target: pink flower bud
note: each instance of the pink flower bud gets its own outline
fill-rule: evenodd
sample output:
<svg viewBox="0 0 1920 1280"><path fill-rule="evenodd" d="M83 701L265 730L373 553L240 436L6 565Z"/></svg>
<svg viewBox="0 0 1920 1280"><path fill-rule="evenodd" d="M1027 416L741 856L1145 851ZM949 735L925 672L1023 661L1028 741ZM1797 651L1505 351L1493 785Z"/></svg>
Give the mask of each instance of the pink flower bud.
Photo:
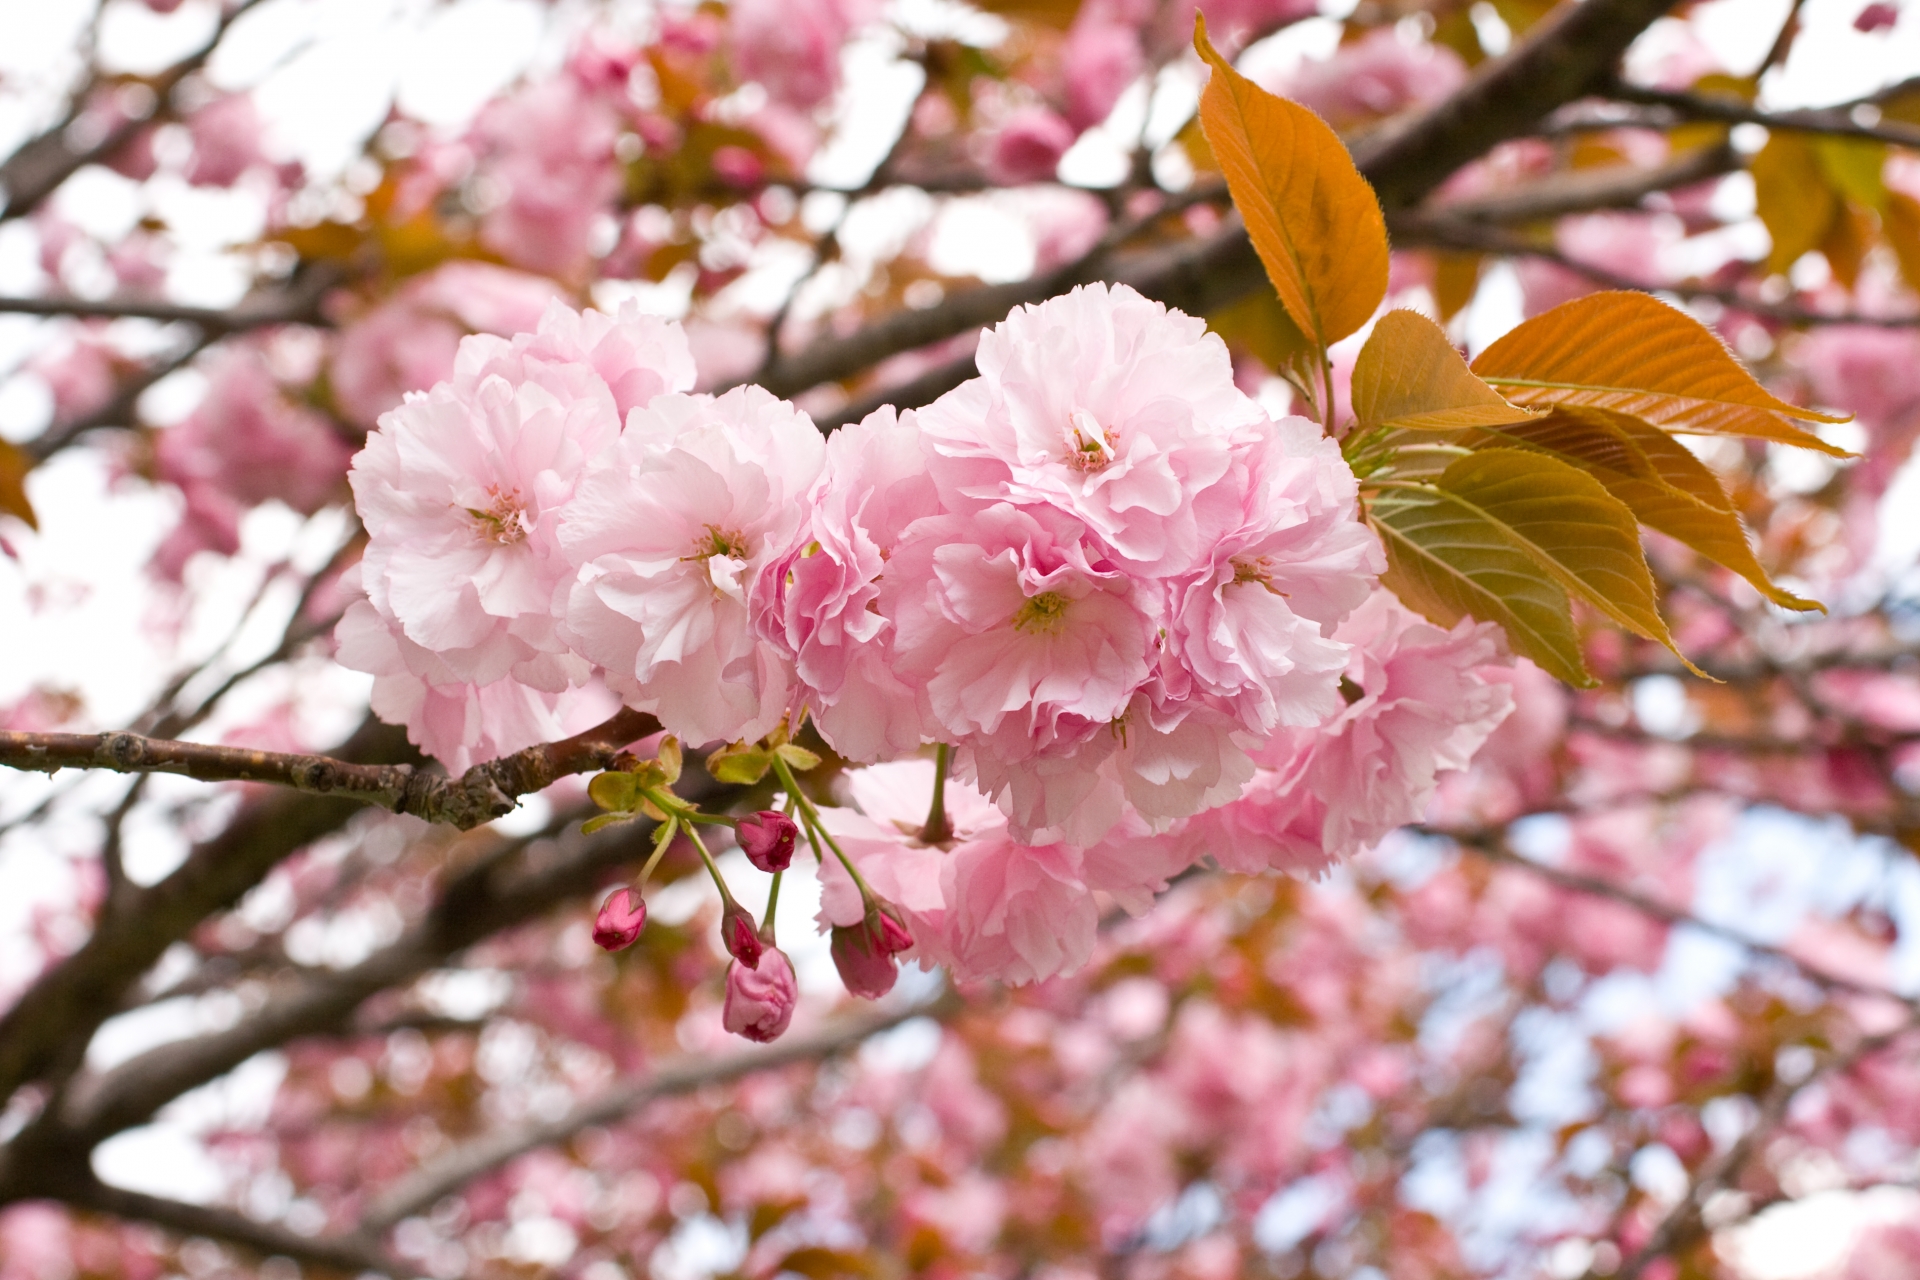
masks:
<svg viewBox="0 0 1920 1280"><path fill-rule="evenodd" d="M737 825L737 840L749 860L756 868L769 873L781 872L788 867L794 854L799 828L791 817L775 811L764 810L740 820Z"/></svg>
<svg viewBox="0 0 1920 1280"><path fill-rule="evenodd" d="M876 1000L891 990L897 978L897 969L892 956L914 946L913 936L883 907L874 907L858 925L837 927L832 930L831 953L844 985L852 995Z"/></svg>
<svg viewBox="0 0 1920 1280"><path fill-rule="evenodd" d="M1853 24L1855 29L1863 33L1877 33L1890 29L1898 23L1899 13L1895 5L1883 2L1869 3L1857 16Z"/></svg>
<svg viewBox="0 0 1920 1280"><path fill-rule="evenodd" d="M593 928L593 941L608 952L617 952L631 946L640 936L646 920L646 905L640 894L630 887L622 887L611 893L600 908Z"/></svg>
<svg viewBox="0 0 1920 1280"><path fill-rule="evenodd" d="M777 949L768 949L757 969L735 963L727 971L727 989L722 1023L728 1032L762 1043L770 1042L785 1032L791 1019L798 997L796 978L789 960Z"/></svg>
<svg viewBox="0 0 1920 1280"><path fill-rule="evenodd" d="M766 948L759 935L757 927L750 914L736 903L729 901L726 905L722 922L723 942L728 953L749 969L756 969Z"/></svg>

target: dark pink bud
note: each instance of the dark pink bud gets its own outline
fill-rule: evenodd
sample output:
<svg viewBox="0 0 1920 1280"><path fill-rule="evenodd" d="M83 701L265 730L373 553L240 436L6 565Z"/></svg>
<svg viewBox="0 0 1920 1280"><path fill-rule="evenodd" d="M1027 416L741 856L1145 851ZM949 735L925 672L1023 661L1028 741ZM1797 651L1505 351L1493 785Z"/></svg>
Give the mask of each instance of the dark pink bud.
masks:
<svg viewBox="0 0 1920 1280"><path fill-rule="evenodd" d="M621 887L610 894L600 909L593 928L593 941L608 952L617 952L631 946L640 936L646 920L646 905L640 894L630 887Z"/></svg>
<svg viewBox="0 0 1920 1280"><path fill-rule="evenodd" d="M1890 29L1897 24L1899 16L1898 8L1890 3L1876 2L1866 5L1857 16L1853 24L1855 29L1863 33L1876 33Z"/></svg>
<svg viewBox="0 0 1920 1280"><path fill-rule="evenodd" d="M752 917L736 903L729 902L726 906L722 922L723 942L728 953L749 969L757 968L765 948Z"/></svg>
<svg viewBox="0 0 1920 1280"><path fill-rule="evenodd" d="M795 851L799 828L790 816L774 811L760 811L753 815L740 819L736 828L738 842L751 863L763 872L772 873L783 871L789 866Z"/></svg>
<svg viewBox="0 0 1920 1280"><path fill-rule="evenodd" d="M759 1043L771 1042L785 1032L791 1020L798 996L796 980L790 961L776 948L767 950L760 965L754 969L735 963L727 970L723 1025L729 1032Z"/></svg>
<svg viewBox="0 0 1920 1280"><path fill-rule="evenodd" d="M909 932L884 907L874 907L858 925L837 927L832 930L831 953L844 985L852 995L876 1000L891 990L897 978L897 968L892 956L913 947L913 940Z"/></svg>

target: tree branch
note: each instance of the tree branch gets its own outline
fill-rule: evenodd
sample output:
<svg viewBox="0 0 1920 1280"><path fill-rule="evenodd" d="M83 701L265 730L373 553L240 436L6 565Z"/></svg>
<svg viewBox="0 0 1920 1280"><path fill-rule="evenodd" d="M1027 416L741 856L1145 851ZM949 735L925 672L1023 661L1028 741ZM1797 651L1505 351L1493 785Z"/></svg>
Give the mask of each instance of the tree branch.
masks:
<svg viewBox="0 0 1920 1280"><path fill-rule="evenodd" d="M1604 83L1625 47L1677 0L1588 0L1564 4L1532 29L1508 54L1481 64L1460 92L1402 122L1392 123L1353 143L1354 159L1390 212L1417 204L1460 167L1499 142L1525 134L1551 112ZM821 338L767 370L762 385L787 397L820 384L846 378L887 358L999 320L1015 306L1044 300L1078 283L1099 279L1128 284L1148 297L1201 316L1246 295L1266 279L1237 216L1216 234L1168 248L1122 254L1110 247L1081 262L1017 283L981 287L953 295L939 308L891 313L846 336Z"/></svg>
<svg viewBox="0 0 1920 1280"><path fill-rule="evenodd" d="M1765 943L1726 926L1710 922L1686 910L1660 902L1602 878L1549 866L1517 854L1491 833L1428 828L1428 834L1442 836L1492 862L1519 868L1560 888L1613 901L1670 925L1690 927L1730 942L1750 952L1784 962L1823 988L1887 1000L1914 1010L1920 1003L1887 988L1855 981L1805 959L1784 948Z"/></svg>
<svg viewBox="0 0 1920 1280"><path fill-rule="evenodd" d="M1700 147L1652 168L1624 165L1565 171L1523 186L1441 204L1424 211L1433 220L1502 223L1541 221L1572 214L1636 207L1649 195L1689 185L1743 168L1740 157L1729 145ZM1401 214L1398 226L1420 217L1416 214Z"/></svg>
<svg viewBox="0 0 1920 1280"><path fill-rule="evenodd" d="M1906 147L1920 147L1920 127L1895 120L1866 124L1853 118L1853 107L1768 111L1756 108L1736 98L1648 88L1616 80L1602 90L1609 99L1655 108L1666 113L1665 126L1686 122L1753 123L1775 130L1868 139Z"/></svg>
<svg viewBox="0 0 1920 1280"><path fill-rule="evenodd" d="M224 1209L172 1200L107 1185L89 1176L53 1197L68 1205L129 1220L147 1222L186 1236L203 1237L236 1246L264 1257L282 1256L295 1262L349 1275L371 1272L399 1280L407 1280L421 1274L389 1257L375 1239L359 1236L310 1237Z"/></svg>
<svg viewBox="0 0 1920 1280"><path fill-rule="evenodd" d="M91 93L99 86L97 75L76 98L74 108L50 128L20 146L0 164L0 220L16 218L31 212L69 177L85 165L110 156L153 122L149 119L129 119L121 121L87 146L75 146L69 134ZM185 78L205 64L233 22L260 0L244 0L223 12L212 36L202 47L147 82L161 103Z"/></svg>
<svg viewBox="0 0 1920 1280"><path fill-rule="evenodd" d="M788 1036L770 1047L739 1051L716 1059L687 1056L668 1061L649 1075L615 1087L553 1120L534 1122L496 1132L460 1146L388 1188L375 1199L362 1221L361 1232L370 1235L386 1231L403 1219L427 1209L467 1183L527 1152L568 1139L586 1128L618 1122L650 1102L794 1064L821 1060L850 1050L875 1035L916 1017L948 1017L960 1004L949 992L938 998L890 1009L868 1008L831 1022L811 1034Z"/></svg>
<svg viewBox="0 0 1920 1280"><path fill-rule="evenodd" d="M92 734L0 732L0 764L19 770L52 773L64 768L101 769L124 773L174 773L204 781L246 781L278 784L311 794L345 798L467 830L513 811L520 797L543 789L562 777L608 766L621 747L658 729L657 721L645 714L625 709L603 724L562 742L538 745L471 768L458 779L431 774L410 765L362 765L318 755L273 752L145 737L127 732Z"/></svg>
<svg viewBox="0 0 1920 1280"><path fill-rule="evenodd" d="M282 323L325 324L327 319L318 308L320 290L304 288L255 295L229 308L210 308L174 303L163 300L111 299L91 300L73 297L29 297L0 295L0 312L35 316L98 319L133 318L192 324L215 336Z"/></svg>

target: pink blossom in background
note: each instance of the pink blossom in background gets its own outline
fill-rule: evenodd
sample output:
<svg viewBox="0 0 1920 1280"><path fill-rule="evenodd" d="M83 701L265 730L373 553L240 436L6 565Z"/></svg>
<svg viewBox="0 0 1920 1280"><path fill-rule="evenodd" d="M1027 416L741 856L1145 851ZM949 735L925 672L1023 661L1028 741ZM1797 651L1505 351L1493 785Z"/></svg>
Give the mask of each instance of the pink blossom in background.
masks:
<svg viewBox="0 0 1920 1280"><path fill-rule="evenodd" d="M575 650L605 669L607 682L636 708L653 712L668 729L690 743L762 737L784 717L790 695L791 663L778 647L756 635L750 604L760 575L792 551L805 527L804 497L822 468L825 450L818 432L802 413L754 386L718 397L667 395L632 413L617 444L602 450L558 533L569 564L579 569L565 607L567 635Z"/></svg>
<svg viewBox="0 0 1920 1280"><path fill-rule="evenodd" d="M1563 219L1554 227L1557 246L1568 259L1623 279L1653 283L1660 278L1659 255L1682 238L1682 229L1674 217L1624 212L1604 212ZM1612 286L1587 275L1543 259L1525 259L1517 266L1528 316L1537 315L1567 301Z"/></svg>
<svg viewBox="0 0 1920 1280"><path fill-rule="evenodd" d="M620 125L611 107L570 78L560 77L532 84L487 106L473 124L472 137L486 174L505 189L502 201L482 217L481 241L517 267L563 277L578 274L588 261L590 237L596 220L609 210L622 182L613 151Z"/></svg>
<svg viewBox="0 0 1920 1280"><path fill-rule="evenodd" d="M751 968L736 960L727 970L723 1024L728 1032L759 1043L772 1042L786 1031L798 1001L798 989L791 963L779 949L769 949L760 957L757 966Z"/></svg>
<svg viewBox="0 0 1920 1280"><path fill-rule="evenodd" d="M456 260L409 280L390 300L346 323L338 334L328 378L337 406L351 420L371 429L381 414L398 405L407 392L424 391L453 376L455 353L463 335L478 332L507 337L536 329L549 303L563 296L549 279L481 262Z"/></svg>
<svg viewBox="0 0 1920 1280"><path fill-rule="evenodd" d="M1079 7L1062 53L1066 77L1069 125L1081 131L1104 122L1125 89L1144 72L1146 64L1138 24L1128 16L1125 0L1088 0Z"/></svg>
<svg viewBox="0 0 1920 1280"><path fill-rule="evenodd" d="M1328 60L1301 62L1295 70L1266 87L1315 111L1338 130L1445 98L1466 81L1467 68L1458 55L1442 45L1404 41L1394 26L1382 26L1354 41L1340 46Z"/></svg>
<svg viewBox="0 0 1920 1280"><path fill-rule="evenodd" d="M26 362L25 368L44 382L54 402L53 421L62 424L75 422L96 412L112 400L118 384L116 353L100 336L89 330L83 329L76 333L71 344L56 352L38 352Z"/></svg>
<svg viewBox="0 0 1920 1280"><path fill-rule="evenodd" d="M1046 107L1027 107L1014 112L1005 122L994 140L989 169L997 183L1015 185L1052 179L1062 156L1075 142L1076 132L1067 120Z"/></svg>
<svg viewBox="0 0 1920 1280"><path fill-rule="evenodd" d="M270 162L263 148L263 125L250 94L235 94L218 100L194 112L187 123L192 142L192 151L184 175L189 183L202 186L230 187L249 168Z"/></svg>
<svg viewBox="0 0 1920 1280"><path fill-rule="evenodd" d="M327 417L289 401L258 349L230 346L209 362L207 391L201 403L182 421L157 434L154 445L157 477L179 488L187 502L182 523L156 553L156 569L176 582L187 558L200 549L228 555L239 549L238 522L244 510L276 498L302 514L312 514L336 495L352 448Z"/></svg>
<svg viewBox="0 0 1920 1280"><path fill-rule="evenodd" d="M620 423L607 378L568 339L581 318L556 302L536 333L508 340L479 334L461 342L454 377L388 414L355 461L350 479L369 537L363 577L370 600L410 638L448 663L461 680L485 686L508 676L553 693L583 681L589 673L557 637L557 602L573 574L559 544L560 515L588 467L616 439ZM618 323L635 325L641 340L630 356L657 381L686 372L684 343L670 327L629 314ZM535 353L543 337L554 351Z"/></svg>
<svg viewBox="0 0 1920 1280"><path fill-rule="evenodd" d="M727 12L736 65L742 78L760 82L774 99L796 108L811 109L831 98L839 84L839 50L854 30L878 15L872 0L732 0Z"/></svg>
<svg viewBox="0 0 1920 1280"><path fill-rule="evenodd" d="M1855 30L1868 34L1877 34L1889 31L1897 25L1899 18L1898 5L1881 0L1876 0L1863 7L1855 18L1853 24Z"/></svg>
<svg viewBox="0 0 1920 1280"><path fill-rule="evenodd" d="M410 740L457 775L478 763L541 743L561 740L601 724L619 709L619 700L598 681L554 692L533 688L507 677L480 685L469 682L439 656L410 641L393 620L385 617L365 599L353 601L335 632L336 658L346 667L374 675L371 708L382 720L405 727Z"/></svg>

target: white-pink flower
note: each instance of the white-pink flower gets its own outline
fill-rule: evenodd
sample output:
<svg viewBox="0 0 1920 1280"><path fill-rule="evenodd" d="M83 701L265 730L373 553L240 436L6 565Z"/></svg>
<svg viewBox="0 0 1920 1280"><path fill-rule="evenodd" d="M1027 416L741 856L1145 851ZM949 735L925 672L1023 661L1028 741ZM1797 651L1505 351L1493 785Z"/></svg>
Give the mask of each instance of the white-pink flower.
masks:
<svg viewBox="0 0 1920 1280"><path fill-rule="evenodd" d="M771 731L787 711L792 691L790 661L754 624L750 602L760 575L792 550L806 527L804 501L824 463L824 444L808 417L758 387L744 387L718 397L670 394L630 413L624 433L585 480L558 534L570 563L580 568L566 605L566 633L576 651L605 669L606 681L634 707L654 713L668 729L692 743L759 737Z"/></svg>
<svg viewBox="0 0 1920 1280"><path fill-rule="evenodd" d="M689 385L692 371L684 339L673 326L635 313L581 317L556 301L543 318L538 332L508 341L487 335L468 336L460 345L454 378L386 415L355 462L350 480L370 539L364 561L364 581L372 604L414 643L439 656L461 682L488 685L507 677L555 693L588 677L587 663L568 652L557 632L557 615L575 568L560 552L558 519L591 461L610 447L620 431L614 387L633 383L676 389ZM620 360L595 360L615 331L622 334ZM600 339L583 343L583 331Z"/></svg>
<svg viewBox="0 0 1920 1280"><path fill-rule="evenodd" d="M1304 418L1287 418L1266 425L1242 452L1221 491L1226 515L1213 521L1218 531L1198 571L1171 584L1165 655L1161 668L1174 701L1204 694L1232 713L1241 728L1264 737L1278 728L1316 725L1339 709L1338 680L1347 663L1347 644L1332 638L1333 628L1367 597L1385 562L1376 537L1356 518L1356 481L1334 443Z"/></svg>
<svg viewBox="0 0 1920 1280"><path fill-rule="evenodd" d="M503 198L481 218L481 241L517 266L549 274L569 275L586 265L595 220L609 211L622 182L614 151L620 124L611 107L570 77L560 76L522 89L489 105L476 120L471 137L484 159L485 173L502 188Z"/></svg>
<svg viewBox="0 0 1920 1280"><path fill-rule="evenodd" d="M1238 871L1277 869L1311 873L1372 846L1393 829L1421 818L1443 771L1466 769L1477 749L1513 709L1511 686L1482 672L1503 661L1497 627L1467 620L1446 631L1412 614L1387 592L1378 592L1356 611L1335 635L1353 646L1346 671L1351 702L1324 726L1279 731L1255 757L1262 767L1240 799L1190 820L1184 834L1193 855L1211 854L1225 868Z"/></svg>
<svg viewBox="0 0 1920 1280"><path fill-rule="evenodd" d="M1200 319L1170 310L1123 285L1094 284L1016 311L981 339L977 358L981 374L919 412L919 422L934 456L934 475L950 510L1001 502L1053 508L1084 524L1101 555L1132 571L1177 574L1193 567L1211 539L1200 494L1226 474L1239 433L1267 420L1264 412L1235 386L1227 347Z"/></svg>
<svg viewBox="0 0 1920 1280"><path fill-rule="evenodd" d="M853 760L871 760L908 753L920 744L923 721L917 691L892 670L893 623L876 609L881 577L905 528L937 507L937 499L913 413L898 414L889 406L835 432L826 442L824 469L807 501L811 514L809 539L759 580L762 595L773 597L756 610L770 633L792 656L815 724L839 753Z"/></svg>
<svg viewBox="0 0 1920 1280"><path fill-rule="evenodd" d="M997 796L1037 758L1109 751L1114 727L1149 674L1157 621L1143 609L1133 581L1110 567L1089 563L1083 527L1047 506L1024 510L1002 502L969 515L938 515L916 522L894 554L882 579L881 612L896 623L894 670L925 691L926 737L954 742L961 771ZM1070 775L1014 793L1009 810L1022 832L1058 825L1078 800L1070 793L1080 779Z"/></svg>
<svg viewBox="0 0 1920 1280"><path fill-rule="evenodd" d="M855 29L875 15L879 6L868 0L732 0L728 14L737 68L744 78L759 82L779 102L798 108L814 108L830 98L838 86L840 48Z"/></svg>
<svg viewBox="0 0 1920 1280"><path fill-rule="evenodd" d="M564 739L603 722L618 710L619 700L598 681L554 693L532 688L507 677L481 686L465 682L437 656L410 641L365 599L352 602L335 632L338 660L345 666L374 675L370 707L385 721L405 727L410 740L457 775L473 765L540 743Z"/></svg>

